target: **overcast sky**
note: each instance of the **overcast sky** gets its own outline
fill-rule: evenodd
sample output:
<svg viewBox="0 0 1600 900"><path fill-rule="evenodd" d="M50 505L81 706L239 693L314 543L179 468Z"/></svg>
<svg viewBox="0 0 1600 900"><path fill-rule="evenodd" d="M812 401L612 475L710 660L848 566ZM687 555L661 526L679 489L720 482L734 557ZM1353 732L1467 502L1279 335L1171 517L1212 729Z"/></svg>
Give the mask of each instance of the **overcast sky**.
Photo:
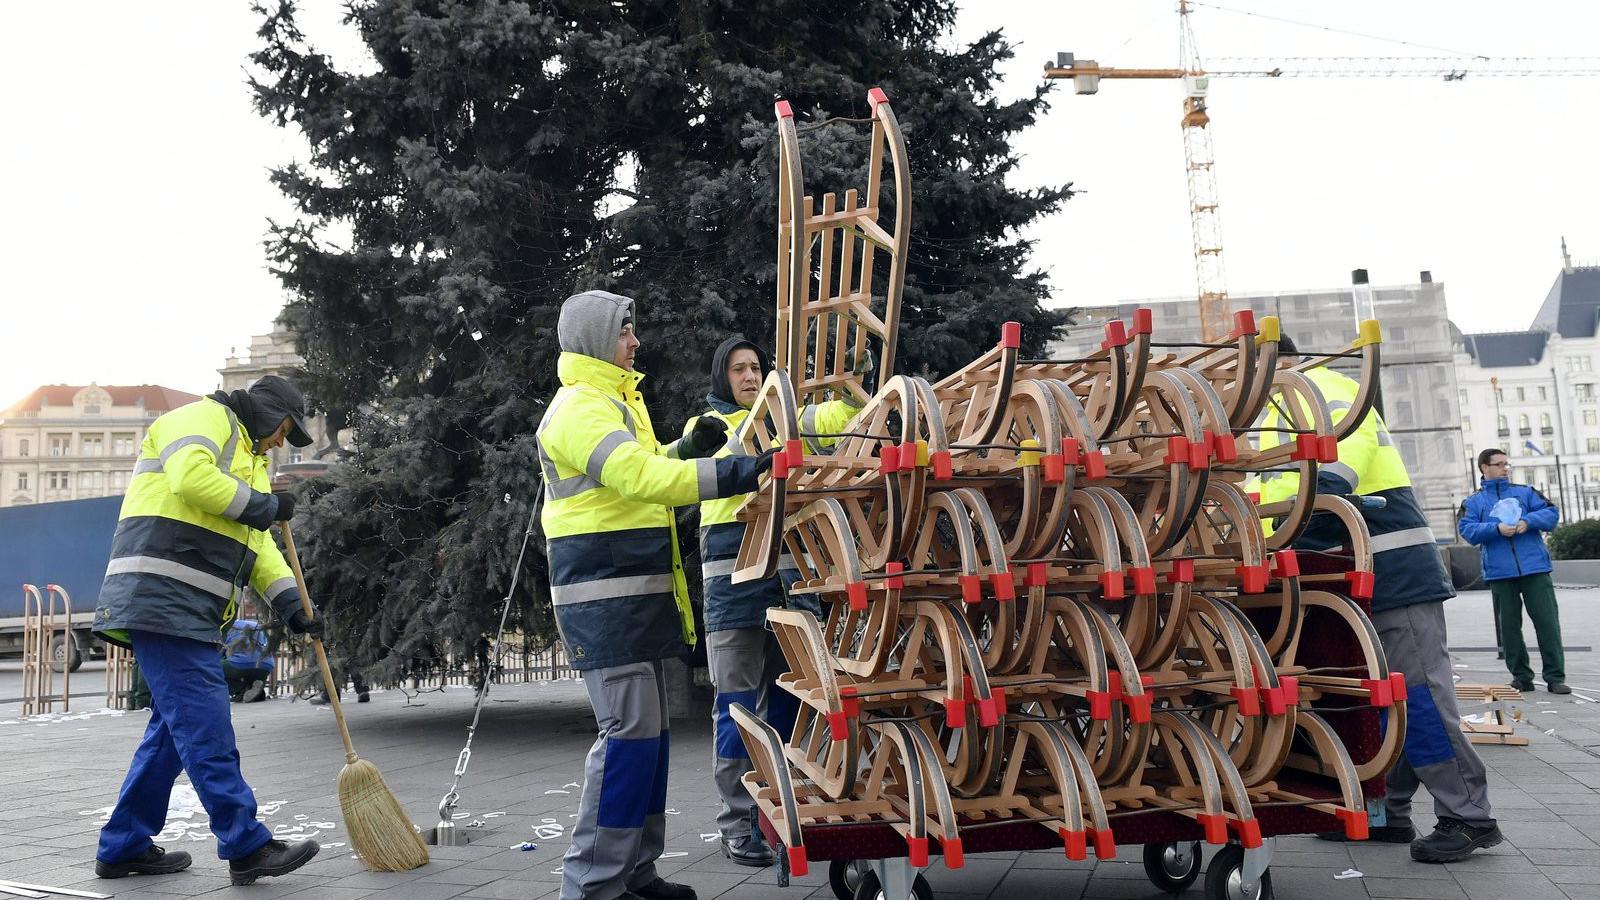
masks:
<svg viewBox="0 0 1600 900"><path fill-rule="evenodd" d="M14 125L0 144L0 409L40 383L157 383L201 393L215 388L224 357L270 327L284 294L266 270L261 244L268 218L285 218L289 208L265 179L268 168L304 153L297 135L279 132L251 112L244 74L257 23L244 0L148 2L0 2L0 97ZM1215 80L1210 97L1229 289L1241 293L1345 285L1351 268L1368 267L1376 284L1410 283L1423 268L1445 283L1452 316L1467 331L1525 328L1557 272L1562 234L1579 260L1600 260L1600 184L1595 164L1600 118L1600 79ZM1037 264L1049 271L1058 302L1077 305L1193 295L1194 285L1176 82L1104 82L1097 96L1076 96L1063 84L1038 127L1018 141L1023 186L1072 180L1083 193L1035 231ZM1274 0L1230 0L1227 6L1430 46L1403 46L1203 7L1193 21L1204 56L1443 55L1435 46L1471 55L1592 55L1600 5L1582 0L1514 4L1481 0ZM1115 66L1172 66L1177 61L1176 18L1170 0L983 1L963 13L958 39L1001 28L1020 46L1000 90L1010 96L1030 90L1059 49ZM360 47L331 2L309 0L309 34L343 60L359 61Z"/></svg>

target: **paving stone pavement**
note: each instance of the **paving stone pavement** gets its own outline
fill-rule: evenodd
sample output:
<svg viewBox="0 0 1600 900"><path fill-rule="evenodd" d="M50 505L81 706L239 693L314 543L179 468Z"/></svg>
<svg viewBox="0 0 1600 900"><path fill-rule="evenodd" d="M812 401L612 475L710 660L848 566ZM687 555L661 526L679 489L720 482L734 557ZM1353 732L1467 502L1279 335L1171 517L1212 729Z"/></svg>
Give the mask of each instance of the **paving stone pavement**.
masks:
<svg viewBox="0 0 1600 900"><path fill-rule="evenodd" d="M148 718L144 712L109 714L89 699L75 702L75 714L50 720L23 720L15 705L0 706L0 878L113 894L119 898L207 897L438 900L445 898L554 898L593 722L579 683L565 683L497 686L491 694L461 793L463 819L470 846L433 849L433 861L417 872L367 873L349 848L337 808L336 775L344 759L331 713L284 700L233 707L246 778L256 791L264 822L286 838L314 834L326 847L316 860L295 874L232 889L202 812L170 822L165 846L194 853L195 866L175 876L103 881L93 875L92 858L98 830ZM1280 838L1271 871L1279 898L1394 898L1398 900L1593 900L1600 896L1600 706L1600 685L1600 658L1592 652L1568 652L1570 697L1530 693L1523 704L1529 748L1481 747L1491 776L1491 797L1507 841L1460 864L1433 866L1412 862L1405 846L1327 843L1304 837ZM380 768L391 788L422 827L432 826L470 720L471 691L458 687L411 700L396 691L374 693L372 703L347 707L357 750ZM664 875L694 885L702 898L831 898L823 864L785 890L776 886L774 872L733 866L705 836L715 831L708 702L701 700L691 716L676 720ZM1032 894L1053 899L1163 897L1145 878L1136 846L1126 846L1113 861L1071 863L1055 852L973 855L955 872L937 862L925 874L939 900ZM1452 647L1493 646L1488 593L1474 591L1448 603ZM1566 645L1587 645L1600 637L1600 590L1561 590ZM1503 683L1507 676L1492 652L1456 653L1457 673L1468 683ZM1418 796L1418 824L1431 825L1430 801ZM559 826L561 837L538 839L535 826ZM1364 873L1360 878L1334 879L1348 867ZM538 844L536 851L512 849L526 839Z"/></svg>

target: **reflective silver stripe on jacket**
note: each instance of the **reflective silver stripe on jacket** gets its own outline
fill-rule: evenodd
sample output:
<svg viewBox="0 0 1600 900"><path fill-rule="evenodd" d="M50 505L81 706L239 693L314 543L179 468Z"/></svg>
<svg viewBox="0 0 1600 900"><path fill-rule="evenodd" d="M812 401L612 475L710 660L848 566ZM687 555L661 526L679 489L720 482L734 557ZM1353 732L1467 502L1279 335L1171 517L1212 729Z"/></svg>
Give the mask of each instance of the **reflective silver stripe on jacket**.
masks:
<svg viewBox="0 0 1600 900"><path fill-rule="evenodd" d="M294 576L288 576L276 580L268 585L264 593L265 598L269 604L275 602L278 597L287 591L296 589L297 585Z"/></svg>
<svg viewBox="0 0 1600 900"><path fill-rule="evenodd" d="M1324 463L1322 468L1330 473L1344 478L1350 485L1352 494L1358 490L1360 483L1360 477L1351 466L1341 462Z"/></svg>
<svg viewBox="0 0 1600 900"><path fill-rule="evenodd" d="M669 573L653 575L629 576L600 579L567 585L551 585L552 604L562 606L615 598L674 592L674 577Z"/></svg>
<svg viewBox="0 0 1600 900"><path fill-rule="evenodd" d="M709 579L715 577L730 576L737 570L737 557L718 560L703 561L701 567L702 579ZM782 554L779 560L778 567L780 571L798 571L798 566L794 557L789 554Z"/></svg>
<svg viewBox="0 0 1600 900"><path fill-rule="evenodd" d="M252 488L241 479L228 473L236 481L236 488L234 496L226 508L222 511L222 515L228 518L236 520L242 515L251 499L254 492Z"/></svg>
<svg viewBox="0 0 1600 900"><path fill-rule="evenodd" d="M189 585L225 600L231 598L235 587L228 581L174 561L144 556L129 556L112 559L106 571L106 576L125 574L147 574L163 576Z"/></svg>
<svg viewBox="0 0 1600 900"><path fill-rule="evenodd" d="M614 452L624 444L631 442L637 443L636 439L632 434L622 431L613 431L602 438L591 452L585 467L588 476L598 483L601 479L605 463Z"/></svg>
<svg viewBox="0 0 1600 900"><path fill-rule="evenodd" d="M228 417L230 436L223 446L219 449L215 442L203 435L187 435L174 440L161 450L158 458L142 458L137 461L133 470L133 476L150 473L164 473L164 464L175 453L187 446L199 445L211 451L215 457L218 468L231 476L231 462L239 440L237 416L224 404L223 408ZM232 476L242 483L242 479Z"/></svg>
<svg viewBox="0 0 1600 900"><path fill-rule="evenodd" d="M711 458L701 458L695 460L699 499L704 500L717 499L717 470L716 461Z"/></svg>
<svg viewBox="0 0 1600 900"><path fill-rule="evenodd" d="M536 447L542 472L547 500L567 499L603 485L599 478L606 458L625 440L636 439L636 431L632 416L624 404L608 397L623 415L628 432L613 432L601 440L586 462L586 473L560 478L555 461L545 450L539 438L558 410L566 401L579 392L589 388L577 388L558 395L547 409L536 432Z"/></svg>
<svg viewBox="0 0 1600 900"><path fill-rule="evenodd" d="M1422 545L1431 545L1436 543L1435 536L1430 527L1424 526L1414 528L1404 529L1379 535L1373 535L1370 539L1370 546L1373 554Z"/></svg>

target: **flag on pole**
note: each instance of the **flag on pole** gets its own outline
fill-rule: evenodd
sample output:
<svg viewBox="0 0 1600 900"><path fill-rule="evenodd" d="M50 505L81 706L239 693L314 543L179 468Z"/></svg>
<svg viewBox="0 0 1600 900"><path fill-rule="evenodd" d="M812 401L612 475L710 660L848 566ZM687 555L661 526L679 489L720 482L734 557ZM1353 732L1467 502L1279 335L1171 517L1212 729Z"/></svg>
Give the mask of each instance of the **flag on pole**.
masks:
<svg viewBox="0 0 1600 900"><path fill-rule="evenodd" d="M1524 446L1529 451L1535 455L1543 456L1544 455L1543 451L1530 440L1525 440Z"/></svg>

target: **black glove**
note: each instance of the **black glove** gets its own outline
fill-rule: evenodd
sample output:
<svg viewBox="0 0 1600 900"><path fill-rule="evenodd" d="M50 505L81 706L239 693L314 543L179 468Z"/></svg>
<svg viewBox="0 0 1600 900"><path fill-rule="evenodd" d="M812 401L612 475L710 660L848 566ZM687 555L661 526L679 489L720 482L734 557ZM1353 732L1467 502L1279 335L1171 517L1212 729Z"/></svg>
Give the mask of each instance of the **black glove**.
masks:
<svg viewBox="0 0 1600 900"><path fill-rule="evenodd" d="M304 609L295 609L286 622L288 629L298 634L309 635L321 639L324 629L323 621L320 617L313 619L307 616Z"/></svg>
<svg viewBox="0 0 1600 900"><path fill-rule="evenodd" d="M690 433L678 443L680 459L694 459L714 456L727 442L727 424L722 419L708 415L701 415Z"/></svg>
<svg viewBox="0 0 1600 900"><path fill-rule="evenodd" d="M273 521L284 522L292 519L296 505L296 498L292 493L285 491L277 491L272 494L278 501L278 507Z"/></svg>
<svg viewBox="0 0 1600 900"><path fill-rule="evenodd" d="M758 489L760 476L771 469L774 456L779 452L779 448L772 448L756 456L732 456L718 459L718 497L728 497L752 492Z"/></svg>

